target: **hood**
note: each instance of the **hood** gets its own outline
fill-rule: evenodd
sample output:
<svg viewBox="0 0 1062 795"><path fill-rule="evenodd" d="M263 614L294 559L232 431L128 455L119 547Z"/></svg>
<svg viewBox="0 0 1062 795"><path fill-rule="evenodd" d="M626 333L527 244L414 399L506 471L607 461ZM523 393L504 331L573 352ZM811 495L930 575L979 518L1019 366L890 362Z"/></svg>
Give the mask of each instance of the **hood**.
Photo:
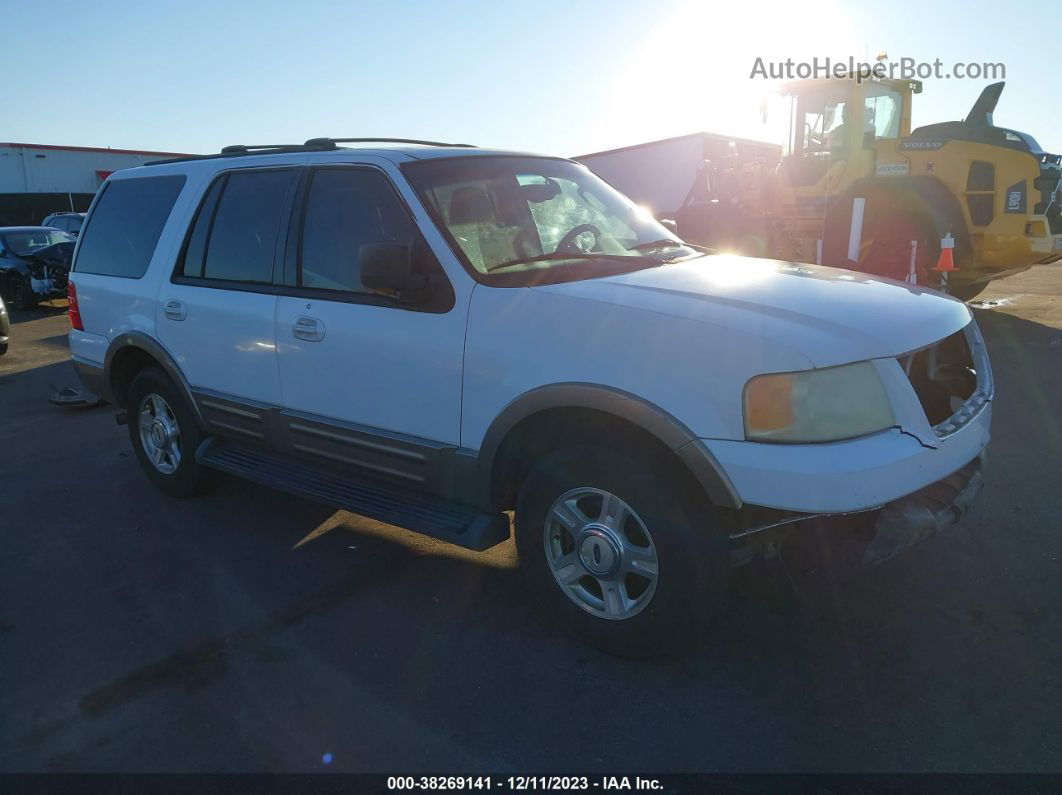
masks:
<svg viewBox="0 0 1062 795"><path fill-rule="evenodd" d="M48 264L64 266L69 269L75 244L75 241L66 241L37 249L29 253L18 255L21 259L28 261L40 261Z"/></svg>
<svg viewBox="0 0 1062 795"><path fill-rule="evenodd" d="M868 359L897 356L927 346L963 328L973 317L965 304L935 291L851 271L782 261L718 255L646 269L622 275L540 286L533 289L685 318L763 338L766 344L783 344L804 354L817 368Z"/></svg>

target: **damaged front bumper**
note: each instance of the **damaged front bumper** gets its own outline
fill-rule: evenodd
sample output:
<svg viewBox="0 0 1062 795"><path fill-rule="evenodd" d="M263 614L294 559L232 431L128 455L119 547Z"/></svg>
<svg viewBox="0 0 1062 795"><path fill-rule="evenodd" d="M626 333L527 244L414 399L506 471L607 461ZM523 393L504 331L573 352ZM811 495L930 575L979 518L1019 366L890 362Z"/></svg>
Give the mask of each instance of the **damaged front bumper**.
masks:
<svg viewBox="0 0 1062 795"><path fill-rule="evenodd" d="M859 554L865 566L875 566L891 559L927 540L943 529L962 520L968 513L983 489L984 481L982 470L984 457L983 452L956 472L913 493L876 508L846 513L816 514L786 512L746 505L739 513L737 527L731 535L733 566L742 565L757 556L773 557L791 534L800 532L801 526L813 520L841 523L848 519L858 519L862 530L869 530L869 541Z"/></svg>
<svg viewBox="0 0 1062 795"><path fill-rule="evenodd" d="M935 535L940 529L960 521L968 512L983 489L982 455L972 461L956 473L906 497L888 504L880 512L874 526L875 534L864 554L863 562L868 565L876 565L894 557Z"/></svg>

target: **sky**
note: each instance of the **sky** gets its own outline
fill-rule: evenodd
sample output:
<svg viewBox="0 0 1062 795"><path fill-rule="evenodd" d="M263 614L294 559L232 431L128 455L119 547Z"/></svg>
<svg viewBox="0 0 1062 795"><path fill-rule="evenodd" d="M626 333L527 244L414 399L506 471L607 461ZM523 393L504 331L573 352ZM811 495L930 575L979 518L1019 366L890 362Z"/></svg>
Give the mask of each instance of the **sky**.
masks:
<svg viewBox="0 0 1062 795"><path fill-rule="evenodd" d="M1026 0L1017 11L995 0L931 3L923 0L714 3L673 0L594 2L408 2L404 0L283 2L49 2L46 21L38 4L6 2L0 59L6 79L0 111L0 141L209 153L229 144L289 143L319 136L386 136L440 140L568 156L703 130L781 142L781 120L774 113L764 125L760 109L774 84L749 77L756 59L869 58L885 51L892 60L1005 63L1007 84L994 118L997 124L1030 133L1049 151L1062 152L1062 120L1057 92L1057 51L1044 32L1057 11L1057 0ZM962 119L988 80L928 80L914 107L914 125Z"/></svg>

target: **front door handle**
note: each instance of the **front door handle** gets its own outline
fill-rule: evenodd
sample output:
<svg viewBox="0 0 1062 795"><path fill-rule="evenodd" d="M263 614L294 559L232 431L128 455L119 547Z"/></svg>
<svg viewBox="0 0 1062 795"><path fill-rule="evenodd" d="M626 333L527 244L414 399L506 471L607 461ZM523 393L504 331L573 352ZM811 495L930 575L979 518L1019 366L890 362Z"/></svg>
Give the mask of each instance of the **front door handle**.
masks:
<svg viewBox="0 0 1062 795"><path fill-rule="evenodd" d="M323 323L319 320L315 318L304 316L300 316L295 319L292 329L294 337L302 340L315 342L323 340L325 335L325 328Z"/></svg>
<svg viewBox="0 0 1062 795"><path fill-rule="evenodd" d="M165 316L171 320L182 321L186 319L187 315L187 310L186 306L182 301L176 300L169 300L164 303L163 309Z"/></svg>

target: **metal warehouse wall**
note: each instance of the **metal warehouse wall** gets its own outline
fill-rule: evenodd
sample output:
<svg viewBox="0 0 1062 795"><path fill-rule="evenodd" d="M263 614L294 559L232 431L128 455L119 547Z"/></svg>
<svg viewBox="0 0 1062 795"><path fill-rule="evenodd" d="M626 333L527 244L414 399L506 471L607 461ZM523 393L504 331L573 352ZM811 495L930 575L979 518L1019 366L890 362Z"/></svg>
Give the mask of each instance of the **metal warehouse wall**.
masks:
<svg viewBox="0 0 1062 795"><path fill-rule="evenodd" d="M52 212L86 210L102 182L112 172L141 165L152 161L181 155L176 153L129 150L118 150L7 143L0 143L0 226L19 225L35 225Z"/></svg>
<svg viewBox="0 0 1062 795"><path fill-rule="evenodd" d="M94 193L108 173L163 158L166 154L146 153L135 154L118 151L25 147L0 144L0 193Z"/></svg>

